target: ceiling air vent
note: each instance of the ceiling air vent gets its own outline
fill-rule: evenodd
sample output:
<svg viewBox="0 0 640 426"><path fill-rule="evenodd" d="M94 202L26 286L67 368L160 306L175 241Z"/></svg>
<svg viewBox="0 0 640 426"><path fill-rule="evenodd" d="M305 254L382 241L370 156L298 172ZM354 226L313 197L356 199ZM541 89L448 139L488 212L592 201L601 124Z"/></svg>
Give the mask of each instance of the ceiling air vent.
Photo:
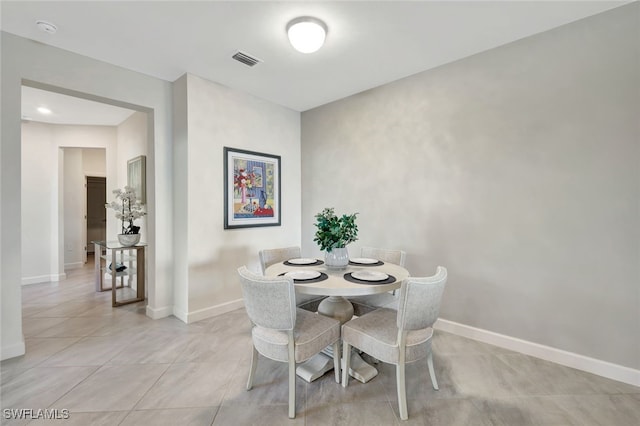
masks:
<svg viewBox="0 0 640 426"><path fill-rule="evenodd" d="M263 61L248 54L240 51L238 51L231 57L234 59L244 64L252 67L258 63Z"/></svg>

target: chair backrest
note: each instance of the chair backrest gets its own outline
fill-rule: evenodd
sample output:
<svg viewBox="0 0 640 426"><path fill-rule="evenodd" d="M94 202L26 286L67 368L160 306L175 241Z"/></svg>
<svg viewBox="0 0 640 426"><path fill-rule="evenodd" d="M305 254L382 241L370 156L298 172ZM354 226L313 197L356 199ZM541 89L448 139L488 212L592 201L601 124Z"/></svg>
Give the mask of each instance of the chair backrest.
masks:
<svg viewBox="0 0 640 426"><path fill-rule="evenodd" d="M265 249L259 251L259 256L263 275L267 267L273 264L294 258L301 258L301 248L296 246L297 247L290 247L271 249Z"/></svg>
<svg viewBox="0 0 640 426"><path fill-rule="evenodd" d="M281 330L293 330L296 322L296 312L294 286L293 279L285 276L273 277L265 277L249 271L245 266L238 268L246 311L251 321L256 325L267 328Z"/></svg>
<svg viewBox="0 0 640 426"><path fill-rule="evenodd" d="M430 277L418 278L410 277L403 280L400 291L398 312L397 319L397 327L402 330L415 330L427 328L432 326L438 318L441 301L447 279L447 269L438 265L435 275Z"/></svg>
<svg viewBox="0 0 640 426"><path fill-rule="evenodd" d="M367 258L372 258L391 263L404 267L406 259L406 252L401 250L385 249L369 247L361 247L361 256Z"/></svg>

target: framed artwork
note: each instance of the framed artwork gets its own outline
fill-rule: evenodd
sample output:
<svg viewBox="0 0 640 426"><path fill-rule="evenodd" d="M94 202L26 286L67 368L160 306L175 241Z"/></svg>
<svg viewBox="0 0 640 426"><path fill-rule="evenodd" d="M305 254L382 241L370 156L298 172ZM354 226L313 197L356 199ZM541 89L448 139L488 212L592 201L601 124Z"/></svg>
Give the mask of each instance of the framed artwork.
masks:
<svg viewBox="0 0 640 426"><path fill-rule="evenodd" d="M127 184L134 189L137 197L142 204L146 204L146 156L142 155L129 160L127 163Z"/></svg>
<svg viewBox="0 0 640 426"><path fill-rule="evenodd" d="M281 225L280 174L280 156L256 152L224 147L224 229Z"/></svg>

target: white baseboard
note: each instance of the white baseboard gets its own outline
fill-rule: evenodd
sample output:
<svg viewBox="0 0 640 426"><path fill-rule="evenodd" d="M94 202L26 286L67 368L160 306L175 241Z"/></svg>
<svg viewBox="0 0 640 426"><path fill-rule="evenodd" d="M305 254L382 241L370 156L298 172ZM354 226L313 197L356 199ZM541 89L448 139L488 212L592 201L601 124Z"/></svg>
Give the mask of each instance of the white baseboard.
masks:
<svg viewBox="0 0 640 426"><path fill-rule="evenodd" d="M82 262L76 262L72 263L69 263L64 265L64 269L65 271L69 270L80 269L84 267L84 263Z"/></svg>
<svg viewBox="0 0 640 426"><path fill-rule="evenodd" d="M21 341L13 344L6 345L2 345L0 356L0 360L4 360L12 358L19 356L24 355L26 350L24 338Z"/></svg>
<svg viewBox="0 0 640 426"><path fill-rule="evenodd" d="M551 347L473 327L442 319L438 319L433 328L440 330L521 353L587 372L636 386L640 386L640 370L638 370Z"/></svg>
<svg viewBox="0 0 640 426"><path fill-rule="evenodd" d="M40 275L42 276L24 277L22 279L22 285L38 284L39 283L47 282L51 281L51 276L49 275Z"/></svg>
<svg viewBox="0 0 640 426"><path fill-rule="evenodd" d="M29 277L24 277L20 280L22 285L26 285L42 283L51 282L57 282L66 279L66 272L61 274L57 274L45 275Z"/></svg>
<svg viewBox="0 0 640 426"><path fill-rule="evenodd" d="M178 319L186 324L188 324L189 314L188 316L187 312L174 308L173 309L172 313L174 317L178 318Z"/></svg>
<svg viewBox="0 0 640 426"><path fill-rule="evenodd" d="M195 322L220 315L231 311L244 307L243 299L238 299L232 301L210 307L187 313L186 318L186 323L191 323Z"/></svg>
<svg viewBox="0 0 640 426"><path fill-rule="evenodd" d="M159 319L167 317L173 314L173 308L172 306L168 306L161 308L154 309L147 305L146 308L146 316L152 319Z"/></svg>

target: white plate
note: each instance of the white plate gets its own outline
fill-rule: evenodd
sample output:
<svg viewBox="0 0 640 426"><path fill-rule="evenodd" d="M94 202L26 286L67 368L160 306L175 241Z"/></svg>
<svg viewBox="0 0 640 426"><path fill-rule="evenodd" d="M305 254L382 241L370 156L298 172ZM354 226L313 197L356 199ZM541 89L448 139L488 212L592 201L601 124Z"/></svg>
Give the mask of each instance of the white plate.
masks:
<svg viewBox="0 0 640 426"><path fill-rule="evenodd" d="M309 280L317 278L322 274L318 271L310 270L300 270L298 271L291 271L286 273L285 275L294 279L295 280Z"/></svg>
<svg viewBox="0 0 640 426"><path fill-rule="evenodd" d="M389 276L385 273L374 271L357 271L350 274L354 278L365 281L381 281L386 280Z"/></svg>
<svg viewBox="0 0 640 426"><path fill-rule="evenodd" d="M313 264L317 262L317 259L309 258L292 258L294 259L289 259L288 262L292 264L302 265Z"/></svg>
<svg viewBox="0 0 640 426"><path fill-rule="evenodd" d="M366 258L352 258L350 259L352 263L365 264L374 264L379 262L379 260L378 259Z"/></svg>

